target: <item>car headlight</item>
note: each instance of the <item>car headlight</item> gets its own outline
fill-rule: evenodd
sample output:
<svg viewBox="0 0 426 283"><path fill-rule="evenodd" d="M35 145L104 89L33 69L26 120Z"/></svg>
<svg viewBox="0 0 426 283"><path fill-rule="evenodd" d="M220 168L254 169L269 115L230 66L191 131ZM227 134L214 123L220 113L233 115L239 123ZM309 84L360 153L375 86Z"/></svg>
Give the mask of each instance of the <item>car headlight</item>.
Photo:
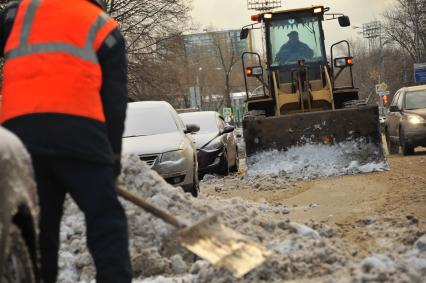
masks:
<svg viewBox="0 0 426 283"><path fill-rule="evenodd" d="M408 116L408 119L409 123L414 124L420 124L425 122L425 119L417 115L414 115L412 114Z"/></svg>
<svg viewBox="0 0 426 283"><path fill-rule="evenodd" d="M176 151L166 152L162 154L161 161L161 163L170 162L176 162L180 161L183 157L183 150L178 150Z"/></svg>

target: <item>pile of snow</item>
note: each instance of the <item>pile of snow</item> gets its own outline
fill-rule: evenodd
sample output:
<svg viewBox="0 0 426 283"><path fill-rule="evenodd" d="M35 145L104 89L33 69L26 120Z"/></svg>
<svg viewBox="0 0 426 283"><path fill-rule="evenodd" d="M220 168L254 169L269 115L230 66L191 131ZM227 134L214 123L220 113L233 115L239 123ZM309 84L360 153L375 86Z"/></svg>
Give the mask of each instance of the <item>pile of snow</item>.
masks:
<svg viewBox="0 0 426 283"><path fill-rule="evenodd" d="M275 175L281 177L288 177L294 180L299 180L323 178L334 176L348 175L360 173L383 171L388 170L389 166L384 157L382 149L371 143L347 141L341 143L332 145L320 144L308 144L292 147L285 151L274 150L261 152L248 158L248 176L255 177L265 175Z"/></svg>
<svg viewBox="0 0 426 283"><path fill-rule="evenodd" d="M302 224L289 221L281 210L265 202L255 203L239 199L224 199L201 196L196 200L178 188L169 185L136 156L130 156L123 159L123 180L127 188L156 205L168 210L182 221L193 223L213 213L220 213L220 218L227 226L244 234L267 247L273 253L263 265L253 270L238 281L228 272L213 266L184 249L179 245L176 232L174 228L131 204L123 201L129 221L130 247L135 282L140 283L157 282L172 283L215 282L282 282L286 280L302 280L308 278L322 278L318 281L341 279L345 282L351 282L353 278L363 278L377 266L384 269L396 266L387 261L383 264L377 262L383 258L365 260L353 258L349 252L348 244L338 237L339 232L324 223L311 222ZM73 202L68 199L61 228L60 273L58 283L85 283L94 282L95 271L91 258L85 245L85 237L84 218ZM417 264L403 265L411 269L399 270L385 278L403 278L399 275L421 277L424 273L424 266L420 260L425 256L426 239L420 239L411 245L414 251L406 253L404 258L400 262L416 262ZM369 271L361 266L372 266ZM335 274L343 271L343 277ZM360 270L355 275L352 270Z"/></svg>
<svg viewBox="0 0 426 283"><path fill-rule="evenodd" d="M395 254L374 254L365 258L354 269L354 282L425 282L426 274L426 249L422 246L426 244L426 235L422 235L415 243L413 247L401 255L396 256Z"/></svg>
<svg viewBox="0 0 426 283"><path fill-rule="evenodd" d="M227 200L200 196L197 200L184 193L181 189L170 186L156 173L150 169L136 157L128 157L123 160L123 180L128 189L147 199L148 201L169 211L183 221L196 222L210 214L220 212L221 220L229 227L235 229L270 248L273 254L264 265L249 273L242 281L256 282L263 280L270 282L279 282L283 279L293 279L311 274L325 275L332 270L316 263L321 260L326 260L335 269L341 268L344 260L328 239L310 228L290 222L282 216L273 221L268 215L280 213L276 207L270 207L266 202L254 203L238 199ZM185 250L178 244L176 229L131 204L123 201L129 219L130 247L135 279L144 282L213 282L229 282L234 279L230 273L216 268ZM60 274L59 283L90 282L95 277L95 271L92 261L85 245L84 217L73 202L68 200L61 229ZM164 278L172 278L176 281L168 281ZM293 250L290 256L286 250ZM153 281L155 277L159 281Z"/></svg>

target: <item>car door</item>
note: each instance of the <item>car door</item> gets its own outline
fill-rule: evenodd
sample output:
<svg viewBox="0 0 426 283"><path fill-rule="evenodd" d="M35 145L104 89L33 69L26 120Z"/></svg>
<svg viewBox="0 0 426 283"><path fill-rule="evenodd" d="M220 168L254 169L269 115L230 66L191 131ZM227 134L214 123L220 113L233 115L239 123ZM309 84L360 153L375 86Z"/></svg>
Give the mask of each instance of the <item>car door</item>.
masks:
<svg viewBox="0 0 426 283"><path fill-rule="evenodd" d="M401 92L398 98L397 103L398 110L399 111L395 112L395 119L396 123L394 123L395 129L394 127L395 138L399 139L399 132L400 124L402 123L403 115L403 106L404 102L405 92L401 91Z"/></svg>
<svg viewBox="0 0 426 283"><path fill-rule="evenodd" d="M387 130L389 137L394 137L397 135L396 130L396 124L398 123L397 119L396 112L389 112L387 118L386 122L387 124ZM390 106L397 106L397 103L401 93L399 90L394 96L394 97Z"/></svg>
<svg viewBox="0 0 426 283"><path fill-rule="evenodd" d="M230 165L234 165L234 162L236 158L236 151L234 138L233 133L226 133L228 134L224 134L223 137L226 148L228 155L228 164ZM227 125L227 124L221 116L217 116L219 117L220 130L221 129L223 130Z"/></svg>

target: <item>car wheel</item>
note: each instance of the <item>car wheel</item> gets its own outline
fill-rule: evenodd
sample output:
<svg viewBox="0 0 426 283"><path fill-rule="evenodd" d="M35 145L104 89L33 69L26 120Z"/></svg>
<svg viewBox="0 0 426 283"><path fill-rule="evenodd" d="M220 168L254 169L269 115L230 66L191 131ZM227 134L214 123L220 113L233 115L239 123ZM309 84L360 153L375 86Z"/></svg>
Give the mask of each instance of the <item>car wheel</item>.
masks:
<svg viewBox="0 0 426 283"><path fill-rule="evenodd" d="M228 158L227 153L225 150L224 152L221 159L219 167L219 174L224 176L228 176L229 174Z"/></svg>
<svg viewBox="0 0 426 283"><path fill-rule="evenodd" d="M198 175L198 180L203 180L203 179L205 175L206 174L201 173L199 174Z"/></svg>
<svg viewBox="0 0 426 283"><path fill-rule="evenodd" d="M407 142L405 138L404 139L404 134L402 129L400 129L400 137L399 137L401 149L404 156L411 155L415 154L414 153L414 146L408 143Z"/></svg>
<svg viewBox="0 0 426 283"><path fill-rule="evenodd" d="M4 274L1 282L8 283L36 283L33 266L28 248L25 242L19 229L14 225L12 225L9 235L9 245L8 254L6 258L4 269Z"/></svg>
<svg viewBox="0 0 426 283"><path fill-rule="evenodd" d="M233 172L238 172L239 170L239 156L238 149L236 149L236 153L235 162L234 164L236 164L230 168L230 171Z"/></svg>
<svg viewBox="0 0 426 283"><path fill-rule="evenodd" d="M193 179L194 178L191 190L191 193L193 197L198 197L198 194L200 190L199 185L199 179L197 170L194 169L194 175Z"/></svg>
<svg viewBox="0 0 426 283"><path fill-rule="evenodd" d="M390 154L397 154L399 152L399 148L397 143L391 141L390 137L388 133L386 133L386 137L387 145L389 153Z"/></svg>

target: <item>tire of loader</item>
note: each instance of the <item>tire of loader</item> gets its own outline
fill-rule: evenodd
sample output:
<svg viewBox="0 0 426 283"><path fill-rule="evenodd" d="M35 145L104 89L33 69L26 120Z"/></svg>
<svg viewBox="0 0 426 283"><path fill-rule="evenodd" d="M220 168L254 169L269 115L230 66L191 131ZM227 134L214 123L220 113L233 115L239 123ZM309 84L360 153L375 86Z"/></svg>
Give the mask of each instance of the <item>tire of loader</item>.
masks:
<svg viewBox="0 0 426 283"><path fill-rule="evenodd" d="M404 156L413 155L414 153L414 147L406 141L404 133L402 129L398 132L400 132L400 137L399 137L401 149Z"/></svg>
<svg viewBox="0 0 426 283"><path fill-rule="evenodd" d="M9 238L9 246L4 268L4 273L1 279L1 283L34 283L36 282L33 265L28 248L23 237L21 232L17 226L12 225L10 229Z"/></svg>
<svg viewBox="0 0 426 283"><path fill-rule="evenodd" d="M386 138L389 154L398 154L399 150L399 147L397 143L391 141L391 140L388 133L386 133Z"/></svg>

